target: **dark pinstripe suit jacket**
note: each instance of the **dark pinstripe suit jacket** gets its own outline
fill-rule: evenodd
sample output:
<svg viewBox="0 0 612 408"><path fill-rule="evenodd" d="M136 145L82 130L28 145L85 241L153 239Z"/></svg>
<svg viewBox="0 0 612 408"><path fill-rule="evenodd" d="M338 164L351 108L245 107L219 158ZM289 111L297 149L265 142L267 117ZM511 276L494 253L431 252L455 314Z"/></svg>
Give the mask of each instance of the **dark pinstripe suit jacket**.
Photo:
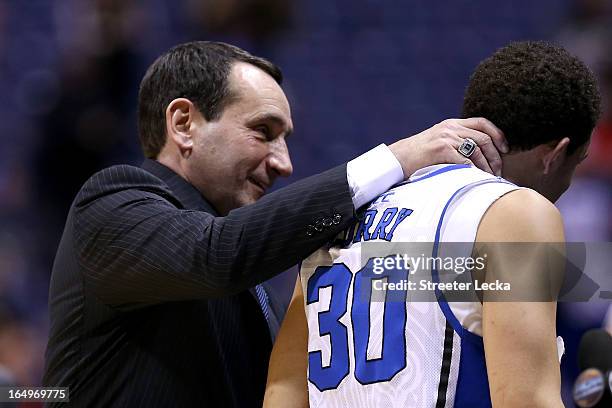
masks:
<svg viewBox="0 0 612 408"><path fill-rule="evenodd" d="M53 267L49 298L51 323L43 383L48 386L70 386L71 407L242 407L261 406L265 384L271 341L261 309L247 289L293 265L326 242L347 225L354 213L346 176L346 166L338 167L265 196L255 204L235 210L225 217L219 217L193 186L161 164L148 160L141 167L115 166L97 173L84 184L71 207Z"/></svg>

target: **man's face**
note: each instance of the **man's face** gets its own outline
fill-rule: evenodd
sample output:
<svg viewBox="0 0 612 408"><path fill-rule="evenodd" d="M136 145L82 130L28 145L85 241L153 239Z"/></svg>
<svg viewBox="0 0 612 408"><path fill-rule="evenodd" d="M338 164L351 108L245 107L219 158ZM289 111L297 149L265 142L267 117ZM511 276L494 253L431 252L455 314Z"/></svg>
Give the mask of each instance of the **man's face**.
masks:
<svg viewBox="0 0 612 408"><path fill-rule="evenodd" d="M254 202L262 197L278 176L288 177L293 171L286 143L286 139L293 129L289 104L282 90L273 78L257 67L244 63L236 63L230 72L229 83L234 98L225 108L220 118L213 122L206 121L200 113L194 122L195 129L193 151L187 162L186 177L223 216L231 210Z"/></svg>

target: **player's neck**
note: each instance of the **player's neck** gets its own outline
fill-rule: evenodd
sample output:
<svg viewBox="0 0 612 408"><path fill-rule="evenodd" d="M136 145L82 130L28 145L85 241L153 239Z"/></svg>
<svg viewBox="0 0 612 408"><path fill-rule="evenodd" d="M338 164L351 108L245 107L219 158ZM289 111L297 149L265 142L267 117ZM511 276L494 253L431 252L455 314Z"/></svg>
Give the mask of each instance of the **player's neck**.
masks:
<svg viewBox="0 0 612 408"><path fill-rule="evenodd" d="M540 160L534 152L534 150L527 151L513 152L502 156L502 176L507 180L519 186L532 188L535 189L538 183L540 171L539 166Z"/></svg>

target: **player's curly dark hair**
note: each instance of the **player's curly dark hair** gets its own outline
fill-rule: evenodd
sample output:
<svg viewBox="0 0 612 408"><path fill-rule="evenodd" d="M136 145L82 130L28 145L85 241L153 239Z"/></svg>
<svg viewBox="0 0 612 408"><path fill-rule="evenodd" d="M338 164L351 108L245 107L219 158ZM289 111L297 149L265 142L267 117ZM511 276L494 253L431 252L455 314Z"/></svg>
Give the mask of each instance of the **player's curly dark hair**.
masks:
<svg viewBox="0 0 612 408"><path fill-rule="evenodd" d="M490 120L504 132L511 149L517 151L528 150L536 146L566 137L570 138L568 149L568 155L588 141L601 112L601 100L594 74L585 64L562 48L543 41L514 42L498 50L491 56L480 63L472 75L464 97L463 110L463 117L484 117Z"/></svg>

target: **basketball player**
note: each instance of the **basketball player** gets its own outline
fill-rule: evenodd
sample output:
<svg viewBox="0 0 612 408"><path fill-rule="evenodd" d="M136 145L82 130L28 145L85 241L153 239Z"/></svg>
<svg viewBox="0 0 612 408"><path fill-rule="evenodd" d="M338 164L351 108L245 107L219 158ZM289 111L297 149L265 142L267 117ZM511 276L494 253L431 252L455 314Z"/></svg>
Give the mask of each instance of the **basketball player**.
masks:
<svg viewBox="0 0 612 408"><path fill-rule="evenodd" d="M503 180L466 165L441 165L423 168L404 183L388 191L372 203L353 230L347 233L344 245L319 250L303 262L293 299L271 357L265 407L422 407L560 407L560 369L555 327L556 305L553 298L536 301L495 301L495 297L484 294L484 302L449 302L438 288L432 302L411 301L413 294L409 288L395 290L393 296L407 301L391 301L389 288L383 302L372 302L362 293L373 295L375 278L362 271L367 265L359 250L369 242L432 242L432 256L436 256L443 242L474 242L474 252L482 243L529 243L529 248L539 247L531 243L564 243L563 222L553 203L568 188L575 168L586 157L590 136L600 113L600 99L593 73L580 61L559 47L543 42L519 42L500 49L476 68L464 97L463 116L484 116L500 126L512 148L503 158ZM489 246L489 257L484 261L483 280L494 288L503 279L499 292L514 284L516 297L519 291L550 286L559 265L551 261L546 251L531 251L520 256L499 246ZM468 157L475 146L469 140L458 150ZM397 275L383 273L378 280L398 281ZM434 266L429 280L436 281L438 276Z"/></svg>

